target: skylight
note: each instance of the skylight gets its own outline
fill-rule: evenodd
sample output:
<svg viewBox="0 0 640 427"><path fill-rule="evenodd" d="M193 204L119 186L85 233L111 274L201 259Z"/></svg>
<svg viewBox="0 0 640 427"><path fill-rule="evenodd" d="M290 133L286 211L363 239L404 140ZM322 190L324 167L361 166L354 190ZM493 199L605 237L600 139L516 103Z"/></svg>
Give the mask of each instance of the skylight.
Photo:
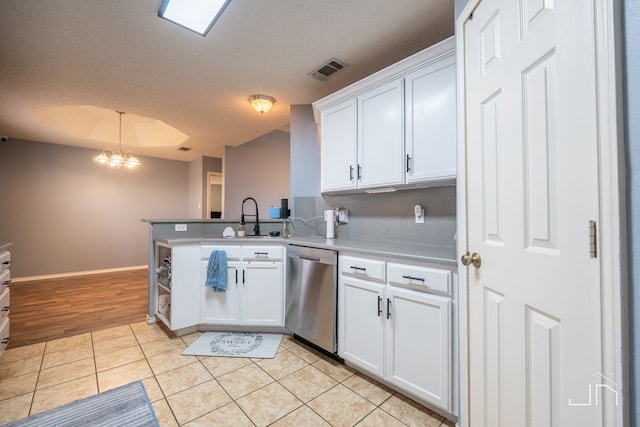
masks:
<svg viewBox="0 0 640 427"><path fill-rule="evenodd" d="M205 36L226 7L230 0L163 0L158 12L159 16L172 22Z"/></svg>

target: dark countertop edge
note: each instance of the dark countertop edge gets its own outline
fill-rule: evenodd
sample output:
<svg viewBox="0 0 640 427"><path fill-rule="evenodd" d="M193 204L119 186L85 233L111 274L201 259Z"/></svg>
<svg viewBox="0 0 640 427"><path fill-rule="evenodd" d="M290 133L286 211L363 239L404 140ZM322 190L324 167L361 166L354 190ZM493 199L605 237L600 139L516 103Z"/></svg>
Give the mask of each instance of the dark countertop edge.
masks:
<svg viewBox="0 0 640 427"><path fill-rule="evenodd" d="M172 245L189 244L195 243L202 244L224 244L241 245L286 244L303 246L369 255L396 258L413 261L428 262L453 266L457 265L454 248L441 246L412 244L407 243L367 241L344 239L327 239L323 237L303 237L295 236L287 238L277 237L265 237L261 238L243 237L226 238L222 237L208 237L163 238L153 239L157 241Z"/></svg>
<svg viewBox="0 0 640 427"><path fill-rule="evenodd" d="M197 223L201 223L236 224L240 222L240 218L234 219L186 219L183 218L179 219L141 219L141 222L146 222L152 225L155 224L174 224ZM260 223L281 223L284 219L260 218ZM255 223L254 219L252 217L247 221L250 223Z"/></svg>

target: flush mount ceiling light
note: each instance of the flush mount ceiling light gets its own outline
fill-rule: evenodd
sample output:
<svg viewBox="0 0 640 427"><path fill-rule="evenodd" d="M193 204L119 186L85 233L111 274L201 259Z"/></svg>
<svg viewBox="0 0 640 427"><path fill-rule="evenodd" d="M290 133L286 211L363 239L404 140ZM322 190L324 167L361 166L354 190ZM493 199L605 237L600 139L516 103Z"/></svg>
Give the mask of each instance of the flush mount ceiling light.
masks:
<svg viewBox="0 0 640 427"><path fill-rule="evenodd" d="M258 95L251 95L248 100L253 108L258 112L263 114L269 111L273 106L276 101L273 97L270 96L257 94Z"/></svg>
<svg viewBox="0 0 640 427"><path fill-rule="evenodd" d="M158 16L186 28L199 34L205 36L231 0L163 0L158 11Z"/></svg>
<svg viewBox="0 0 640 427"><path fill-rule="evenodd" d="M122 116L125 112L116 111L119 115L119 135L117 151L115 152L108 149L103 149L99 155L95 157L95 161L101 164L111 166L109 167L118 168L124 166L130 169L136 168L140 165L140 161L129 151L125 152L121 151L122 135Z"/></svg>

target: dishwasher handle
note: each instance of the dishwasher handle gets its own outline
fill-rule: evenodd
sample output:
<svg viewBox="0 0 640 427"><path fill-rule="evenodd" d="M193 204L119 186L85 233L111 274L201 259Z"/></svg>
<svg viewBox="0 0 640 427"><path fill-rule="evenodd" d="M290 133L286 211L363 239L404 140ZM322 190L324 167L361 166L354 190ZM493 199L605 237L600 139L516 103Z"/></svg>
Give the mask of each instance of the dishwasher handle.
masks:
<svg viewBox="0 0 640 427"><path fill-rule="evenodd" d="M321 262L321 259L317 257L312 257L301 255L296 256L300 259L306 260L314 262Z"/></svg>

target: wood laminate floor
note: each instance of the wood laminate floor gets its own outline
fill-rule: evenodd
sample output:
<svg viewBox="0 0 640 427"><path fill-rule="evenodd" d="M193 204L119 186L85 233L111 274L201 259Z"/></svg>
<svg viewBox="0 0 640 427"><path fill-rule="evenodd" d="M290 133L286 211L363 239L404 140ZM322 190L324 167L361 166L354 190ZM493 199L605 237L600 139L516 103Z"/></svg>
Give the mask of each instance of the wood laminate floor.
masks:
<svg viewBox="0 0 640 427"><path fill-rule="evenodd" d="M8 348L14 348L132 323L145 320L148 306L148 272L146 268L132 270L20 282L11 284L10 339Z"/></svg>

